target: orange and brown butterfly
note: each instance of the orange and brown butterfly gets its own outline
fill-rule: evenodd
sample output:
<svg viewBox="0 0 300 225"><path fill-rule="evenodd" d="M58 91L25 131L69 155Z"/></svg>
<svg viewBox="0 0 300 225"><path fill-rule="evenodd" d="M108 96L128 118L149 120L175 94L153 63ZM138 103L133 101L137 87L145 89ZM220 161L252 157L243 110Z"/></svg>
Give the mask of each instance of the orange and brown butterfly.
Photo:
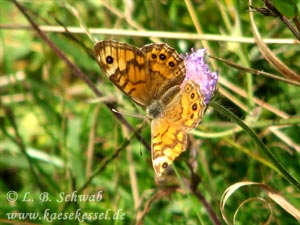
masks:
<svg viewBox="0 0 300 225"><path fill-rule="evenodd" d="M100 67L109 79L122 91L131 98L134 102L143 107L146 108L147 118L151 119L151 150L153 167L157 176L161 176L165 169L187 148L187 133L196 127L200 123L205 109L209 100L212 95L217 83L217 74L209 71L207 65L203 64L204 60L203 57L205 50L203 50L199 56L194 56L195 52L185 58L174 49L166 44L156 44L154 43L146 45L141 48L137 48L128 44L110 40L105 40L97 43L94 47L94 51L96 59ZM205 79L206 84L199 84ZM206 78L209 74L210 78Z"/></svg>

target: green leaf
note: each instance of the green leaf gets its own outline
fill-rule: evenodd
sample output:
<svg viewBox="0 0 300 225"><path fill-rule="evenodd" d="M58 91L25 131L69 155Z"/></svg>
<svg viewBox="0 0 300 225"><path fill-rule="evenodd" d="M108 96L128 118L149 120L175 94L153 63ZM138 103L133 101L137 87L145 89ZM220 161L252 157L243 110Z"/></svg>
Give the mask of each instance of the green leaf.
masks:
<svg viewBox="0 0 300 225"><path fill-rule="evenodd" d="M272 1L276 8L284 15L289 18L293 18L293 17L297 16L298 12L299 3L298 0L284 1L286 0L274 0ZM298 3L298 8L297 6Z"/></svg>

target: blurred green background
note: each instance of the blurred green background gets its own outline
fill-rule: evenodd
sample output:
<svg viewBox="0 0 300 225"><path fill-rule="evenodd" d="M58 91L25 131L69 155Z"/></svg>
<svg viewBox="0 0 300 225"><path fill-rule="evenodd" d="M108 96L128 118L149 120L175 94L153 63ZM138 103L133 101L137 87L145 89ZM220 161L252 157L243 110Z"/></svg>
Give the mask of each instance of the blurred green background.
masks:
<svg viewBox="0 0 300 225"><path fill-rule="evenodd" d="M150 153L146 146L150 144L150 126L145 124L140 132L143 139L135 138L132 132L114 115L106 104L111 102L119 111L144 116L144 112L119 91L100 70L92 54L95 40L112 39L128 43L138 47L153 42L165 42L181 53L189 52L191 48L207 48L209 55L229 61L239 66L230 65L212 58L207 59L213 71L218 71L220 78L214 101L232 112L252 128L265 146L286 169L287 173L299 181L300 151L299 125L300 99L299 84L300 46L293 34L278 17L266 16L258 12L264 5L262 1L255 1L251 4L258 8L249 10L247 1L221 0L167 1L142 0L80 1L18 1L51 42L55 46L96 85L103 95L99 99L92 90L33 28L13 1L0 0L0 195L0 224L115 224L227 224L221 214L231 223L242 224L299 224L300 185L289 183L286 175L280 173L249 134L241 129L225 112L221 113L209 106L200 126L190 135L190 149L182 154L174 163L175 171L160 179L155 179ZM259 34L268 45L269 51L254 42L249 11L254 11L254 22ZM227 188L245 181L257 182L258 184L231 189L230 199L221 198ZM297 17L298 9L294 1L288 4L293 9L281 7L283 15L288 9L289 21L294 25L293 16ZM122 115L135 130L143 123L143 119ZM281 197L286 200L286 206L275 202ZM283 65L275 61L274 66L270 62L275 56ZM224 209L219 207L221 200L225 201ZM275 77L265 76L262 71L270 73ZM277 195L269 197L272 189ZM291 71L281 72L285 66ZM253 69L251 74L245 68ZM283 81L276 77L284 77Z"/></svg>

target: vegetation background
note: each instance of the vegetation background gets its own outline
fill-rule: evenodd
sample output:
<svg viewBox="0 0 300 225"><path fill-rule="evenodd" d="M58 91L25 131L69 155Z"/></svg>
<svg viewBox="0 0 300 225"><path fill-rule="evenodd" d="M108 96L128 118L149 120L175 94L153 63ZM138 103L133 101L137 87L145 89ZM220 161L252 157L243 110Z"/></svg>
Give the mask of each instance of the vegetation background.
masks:
<svg viewBox="0 0 300 225"><path fill-rule="evenodd" d="M296 30L294 35L274 10L268 10L263 1L212 0L158 1L151 0L71 1L10 1L0 0L0 175L0 224L165 224L299 224L300 191L300 145L299 130L300 97L299 84L300 48L296 29L299 5L296 1L285 2L273 1L275 5ZM140 130L142 119L112 113L111 107L138 115L145 115L130 100L116 89L100 70L93 56L93 46L96 39L114 39L139 47L151 42L165 42L181 53L189 52L191 48L207 48L209 56L221 58L207 58L213 71L218 71L220 77L217 92L200 125L190 136L190 149L174 162L174 172L159 180L154 177L149 149L151 128L147 125ZM40 27L40 33L32 25L32 21ZM75 194L90 199L74 199ZM31 23L24 15L24 11L32 19ZM92 89L92 84L96 84L98 92ZM134 138L138 132L143 138ZM87 78L92 82L89 86Z"/></svg>

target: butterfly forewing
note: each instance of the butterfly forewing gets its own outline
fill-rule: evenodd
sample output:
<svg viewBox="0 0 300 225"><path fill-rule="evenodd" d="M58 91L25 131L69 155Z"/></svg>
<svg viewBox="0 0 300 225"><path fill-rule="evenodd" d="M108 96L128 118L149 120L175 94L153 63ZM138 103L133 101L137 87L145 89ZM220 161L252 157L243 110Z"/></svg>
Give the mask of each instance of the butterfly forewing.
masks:
<svg viewBox="0 0 300 225"><path fill-rule="evenodd" d="M185 68L183 58L179 55L175 49L170 47L166 44L148 44L140 49L146 54L146 58L148 62L147 64L148 68L147 67L148 75L146 81L149 92L150 93L149 100L160 99L163 94L170 88L176 85L180 85L185 77Z"/></svg>
<svg viewBox="0 0 300 225"><path fill-rule="evenodd" d="M137 48L127 44L113 41L101 41L96 44L94 48L95 55L98 63L100 67L110 80L122 91L138 104L144 106L145 106L148 98L148 94L149 93L145 92L146 88L146 81L147 73L145 69L146 67L146 61L145 54Z"/></svg>

